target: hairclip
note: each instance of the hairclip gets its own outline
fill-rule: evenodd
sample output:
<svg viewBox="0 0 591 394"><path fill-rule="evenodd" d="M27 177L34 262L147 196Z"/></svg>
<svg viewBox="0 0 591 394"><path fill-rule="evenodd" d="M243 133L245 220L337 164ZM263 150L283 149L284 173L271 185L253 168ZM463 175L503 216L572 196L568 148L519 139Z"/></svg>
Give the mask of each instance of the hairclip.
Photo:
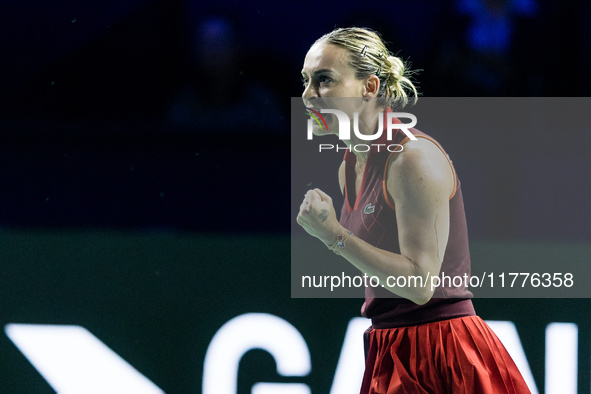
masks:
<svg viewBox="0 0 591 394"><path fill-rule="evenodd" d="M367 49L367 45L365 45L361 51L360 54L360 56L364 57L366 54Z"/></svg>

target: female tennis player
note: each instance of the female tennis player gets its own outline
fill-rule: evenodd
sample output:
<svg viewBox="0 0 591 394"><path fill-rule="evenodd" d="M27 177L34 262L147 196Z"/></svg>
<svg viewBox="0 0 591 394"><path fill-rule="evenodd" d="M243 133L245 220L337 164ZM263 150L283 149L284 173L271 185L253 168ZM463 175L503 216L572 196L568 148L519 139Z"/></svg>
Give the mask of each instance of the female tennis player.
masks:
<svg viewBox="0 0 591 394"><path fill-rule="evenodd" d="M400 131L388 142L385 131L369 152L354 146L368 143L352 131L350 139L344 141L349 148L337 173L344 200L338 221L331 197L318 188L306 193L297 218L298 223L309 233L370 277L378 277L381 286L367 286L361 313L373 322L365 336L366 364L361 393L529 393L528 388L509 354L494 333L475 313L468 288L447 283L432 289L430 278L445 275L460 275L471 272L467 231L461 188L452 163L439 143L419 130L411 129L414 140ZM377 32L362 28L336 29L318 39L306 54L302 73L304 84L303 99L307 108L316 110L334 105L353 118L353 112L358 112L358 130L363 135L375 135L386 123L392 107L416 98L417 92L402 61L391 55ZM335 120L327 115L328 128L314 125L315 134L339 131ZM407 286L390 286L389 278L408 277ZM380 143L398 144L401 149L377 149ZM380 113L385 117L380 126Z"/></svg>

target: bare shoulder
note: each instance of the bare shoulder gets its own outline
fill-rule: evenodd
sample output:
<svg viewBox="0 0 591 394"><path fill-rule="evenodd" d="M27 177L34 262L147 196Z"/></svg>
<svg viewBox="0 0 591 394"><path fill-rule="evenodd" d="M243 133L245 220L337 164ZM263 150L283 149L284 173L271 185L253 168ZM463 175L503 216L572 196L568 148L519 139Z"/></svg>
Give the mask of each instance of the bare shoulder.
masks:
<svg viewBox="0 0 591 394"><path fill-rule="evenodd" d="M338 172L338 176L339 184L342 194L344 195L345 177L345 168L346 162L343 160L339 168Z"/></svg>
<svg viewBox="0 0 591 394"><path fill-rule="evenodd" d="M422 191L426 191L446 193L448 196L452 195L455 186L453 169L447 156L433 141L423 138L419 138L416 140L407 141L404 145L403 151L395 155L388 164L387 179L388 192L393 196L408 189L414 190L418 193Z"/></svg>

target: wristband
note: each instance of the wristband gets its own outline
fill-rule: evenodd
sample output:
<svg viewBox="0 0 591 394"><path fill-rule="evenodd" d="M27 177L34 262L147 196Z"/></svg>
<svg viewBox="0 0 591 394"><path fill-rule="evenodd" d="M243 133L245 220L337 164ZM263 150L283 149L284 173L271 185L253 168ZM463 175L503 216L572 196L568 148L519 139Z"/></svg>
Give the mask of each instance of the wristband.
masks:
<svg viewBox="0 0 591 394"><path fill-rule="evenodd" d="M345 243L348 238L353 234L352 232L347 230L347 234L343 235L338 235L335 243L331 245L327 245L327 247L335 253L335 254L340 255L340 250L345 247Z"/></svg>

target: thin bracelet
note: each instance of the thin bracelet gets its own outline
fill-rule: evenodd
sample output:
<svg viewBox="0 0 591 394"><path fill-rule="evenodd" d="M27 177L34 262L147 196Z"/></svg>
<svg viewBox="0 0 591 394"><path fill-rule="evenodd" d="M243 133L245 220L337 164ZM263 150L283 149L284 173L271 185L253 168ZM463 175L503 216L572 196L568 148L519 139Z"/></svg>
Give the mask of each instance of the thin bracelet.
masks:
<svg viewBox="0 0 591 394"><path fill-rule="evenodd" d="M335 243L331 245L327 245L327 247L335 253L335 254L340 255L340 250L345 247L345 243L348 238L354 234L350 231L348 230L347 234L343 235L338 235Z"/></svg>

